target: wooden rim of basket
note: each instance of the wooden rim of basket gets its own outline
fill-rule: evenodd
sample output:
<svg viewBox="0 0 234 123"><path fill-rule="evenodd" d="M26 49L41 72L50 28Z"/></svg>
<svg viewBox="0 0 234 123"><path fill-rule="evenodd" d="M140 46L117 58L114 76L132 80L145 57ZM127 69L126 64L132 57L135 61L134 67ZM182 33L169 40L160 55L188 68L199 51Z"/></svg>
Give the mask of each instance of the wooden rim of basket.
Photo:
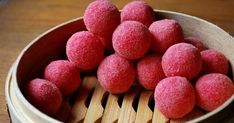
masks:
<svg viewBox="0 0 234 123"><path fill-rule="evenodd" d="M15 108L12 103L12 101L10 97L10 92L11 94L10 90L11 86L10 88L11 85L10 82L12 78L12 74L14 65L14 63L10 68L6 78L5 87L5 97L7 104L8 111L10 109L13 114L11 114L8 112L10 114L8 114L10 118L15 117L18 119L20 119L19 115L15 112Z"/></svg>
<svg viewBox="0 0 234 123"><path fill-rule="evenodd" d="M25 105L29 106L29 109L36 114L42 118L46 119L50 122L61 122L41 112L28 102L21 92L18 85L16 75L17 77L17 69L20 61L25 52L36 42L41 38L47 34L58 28L68 24L75 21L83 19L83 17L79 17L68 21L54 27L43 33L37 37L24 48L19 55L15 63L15 65L13 68L13 74L12 72L13 78L13 83L14 81L16 86L15 90L17 95ZM222 29L214 24L211 23L207 21L197 17L181 13L177 12L173 12L171 11L154 9L154 12L167 13L181 16L190 18L196 20L200 21L209 25L215 28L220 31L224 34L230 38L234 41L233 37L226 32ZM226 102L216 109L204 115L190 121L188 122L199 122L204 120L215 114L216 114L229 105L234 99L234 95L231 95L233 96L226 101Z"/></svg>

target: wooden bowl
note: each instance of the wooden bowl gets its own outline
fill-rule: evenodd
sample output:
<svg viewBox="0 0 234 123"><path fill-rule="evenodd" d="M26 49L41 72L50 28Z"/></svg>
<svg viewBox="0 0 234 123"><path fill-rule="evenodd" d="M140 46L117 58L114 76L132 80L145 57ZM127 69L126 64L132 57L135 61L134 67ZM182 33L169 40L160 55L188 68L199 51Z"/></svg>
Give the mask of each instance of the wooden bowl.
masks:
<svg viewBox="0 0 234 123"><path fill-rule="evenodd" d="M184 121L197 122L219 121L232 110L234 109L233 103L234 95L220 107L211 112L206 113L197 107L189 114L183 118L179 119L168 119L160 113L154 105L154 101L152 95L153 91L146 91L140 87L136 86L132 87L128 93L121 95L113 95L105 92L97 82L96 76L85 76L83 82L76 95L72 96L73 104L69 115L67 119L68 122L84 122L88 123L95 122L102 122L106 123L113 122L125 123L130 122L137 122L141 123L148 122L180 122ZM13 123L20 122L29 122L31 123L36 122L38 123L61 122L44 114L38 110L25 99L22 92L23 85L24 85L30 80L37 77L42 77L43 70L50 61L58 59L66 59L65 50L65 46L68 38L74 33L78 31L85 30L85 27L81 17L73 20L66 22L47 31L32 41L20 54L9 73L6 85L6 95L11 117ZM220 51L226 56L230 63L231 69L234 70L234 39L227 33L217 26L199 18L175 12L160 10L154 10L158 19L168 18L177 20L181 25L184 31L185 36L195 36L201 39L206 47Z"/></svg>

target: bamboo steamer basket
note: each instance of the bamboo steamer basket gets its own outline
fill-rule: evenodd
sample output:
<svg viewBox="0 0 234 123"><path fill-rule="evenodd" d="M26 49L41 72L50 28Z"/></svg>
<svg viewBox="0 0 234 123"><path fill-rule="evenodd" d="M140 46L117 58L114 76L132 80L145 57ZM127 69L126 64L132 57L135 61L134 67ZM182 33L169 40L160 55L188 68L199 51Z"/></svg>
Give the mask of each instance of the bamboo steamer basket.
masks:
<svg viewBox="0 0 234 123"><path fill-rule="evenodd" d="M218 122L224 118L229 113L234 110L234 95L221 106L213 111L207 113L196 107L191 113L180 119L168 119L160 113L154 105L153 92L144 90L140 87L136 86L132 87L128 92L122 95L113 95L105 92L99 84L95 76L84 76L81 86L73 97L74 103L71 108L69 115L66 121L73 123L84 122L88 123L97 122L107 123L114 122L123 123L134 122L141 123L152 122L156 123L167 122ZM66 40L74 33L78 31L85 30L85 27L82 18L78 18L73 20L66 22L51 29L41 35L35 39L22 51L9 72L6 82L5 90L7 103L10 117L13 123L57 123L62 122L44 114L38 110L26 100L21 91L25 83L34 78L42 76L43 70L48 63L53 60L66 58L65 51ZM158 19L168 18L177 20L182 26L185 36L195 36L201 39L206 47L220 51L226 56L230 63L230 69L234 71L234 39L226 32L217 26L206 21L193 16L180 13L162 10L154 10Z"/></svg>

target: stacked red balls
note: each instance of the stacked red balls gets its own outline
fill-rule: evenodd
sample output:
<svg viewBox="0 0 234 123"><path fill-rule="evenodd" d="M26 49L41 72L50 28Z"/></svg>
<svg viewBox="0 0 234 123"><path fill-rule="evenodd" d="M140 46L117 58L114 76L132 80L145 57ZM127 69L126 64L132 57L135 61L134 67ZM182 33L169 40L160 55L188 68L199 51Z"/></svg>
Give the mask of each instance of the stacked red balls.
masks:
<svg viewBox="0 0 234 123"><path fill-rule="evenodd" d="M62 102L62 97L68 97L77 90L80 84L80 71L84 73L91 72L97 72L97 77L101 86L107 91L113 94L119 94L127 92L136 80L146 89L154 91L154 97L156 106L163 114L169 118L180 118L192 111L196 103L201 108L207 111L212 111L221 105L233 95L234 91L234 86L232 80L228 78L228 61L222 53L215 50L206 49L198 37L188 37L184 39L182 24L181 26L176 20L168 19L155 20L155 16L152 8L147 3L140 1L134 1L126 5L121 13L113 4L105 0L98 0L89 4L84 14L84 21L87 31L83 31L77 32L71 36L67 42L66 48L66 52L68 60L57 60L49 63L44 72L44 79L35 79L29 82L25 89L26 96L30 102L43 112L49 115L55 114ZM114 50L115 53L104 56L104 50ZM193 87L191 81L197 81ZM50 105L53 100L54 105ZM137 62L134 67L133 63Z"/></svg>

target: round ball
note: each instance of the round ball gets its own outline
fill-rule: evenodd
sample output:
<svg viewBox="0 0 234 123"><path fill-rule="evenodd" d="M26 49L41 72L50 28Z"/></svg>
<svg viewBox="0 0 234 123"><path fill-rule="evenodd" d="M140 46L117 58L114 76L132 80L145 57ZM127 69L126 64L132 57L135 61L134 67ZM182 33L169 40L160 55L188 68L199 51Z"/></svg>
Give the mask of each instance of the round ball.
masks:
<svg viewBox="0 0 234 123"><path fill-rule="evenodd" d="M177 21L169 19L165 19L157 21L156 21L150 25L149 29L151 33L153 38L151 44L151 50L154 52L163 54L169 47L177 43L179 43L183 41L184 39L183 35L183 31L180 25Z"/></svg>
<svg viewBox="0 0 234 123"><path fill-rule="evenodd" d="M195 86L196 92L196 97L198 105L202 108L207 111L211 111L219 107L220 106L231 97L234 93L234 86L232 80L231 80L225 75L218 73L210 73L212 74L207 74L199 78Z"/></svg>
<svg viewBox="0 0 234 123"><path fill-rule="evenodd" d="M78 32L72 35L69 39L66 46L66 53L69 60L70 61L82 70L89 70L93 69L98 66L98 65L104 57L104 49L102 44L98 37L93 34L93 33L86 31L80 31L82 32Z"/></svg>
<svg viewBox="0 0 234 123"><path fill-rule="evenodd" d="M97 76L101 86L107 91L111 93L118 94L123 93L129 90L131 86L135 80L135 71L134 67L132 63L126 59L116 54L112 54L112 55L106 57L101 63L98 68L97 72Z"/></svg>
<svg viewBox="0 0 234 123"><path fill-rule="evenodd" d="M58 88L54 84L49 81L42 79L33 79L25 86L25 90L24 90L26 98L27 98L29 102L37 108L44 113L48 115L52 115L56 113L58 110L62 102L62 96Z"/></svg>
<svg viewBox="0 0 234 123"><path fill-rule="evenodd" d="M84 16L84 23L87 29L91 32L98 35L103 36L111 36L116 27L120 24L120 13L116 7L117 6L115 6L106 0L97 0L89 4L85 11Z"/></svg>
<svg viewBox="0 0 234 123"><path fill-rule="evenodd" d="M165 53L162 58L162 67L164 72L166 76L181 76L185 77L190 80L196 77L199 73L202 67L202 60L201 55L198 49L192 45L187 43L179 43L170 47Z"/></svg>
<svg viewBox="0 0 234 123"><path fill-rule="evenodd" d="M159 81L160 81L165 78L165 75L162 68L161 61L162 60L161 56L154 54L150 55L148 55L142 58L137 64L137 79L138 81L145 89L150 90L154 90Z"/></svg>
<svg viewBox="0 0 234 123"><path fill-rule="evenodd" d="M142 1L135 1L131 2L125 5L123 9L122 10L121 15L121 19L122 23L124 21L131 20L138 21L142 23L148 27L155 20L155 17L153 9L146 3Z"/></svg>
<svg viewBox="0 0 234 123"><path fill-rule="evenodd" d="M191 44L198 48L200 52L206 49L201 40L195 37L188 37L184 39L184 42Z"/></svg>
<svg viewBox="0 0 234 123"><path fill-rule="evenodd" d="M195 104L195 94L194 89L190 82L184 77L175 76L173 77L169 77L164 79L160 81L156 87L154 95L155 100L155 104L161 113L162 112L166 117L171 118L181 118L190 112L193 108Z"/></svg>
<svg viewBox="0 0 234 123"><path fill-rule="evenodd" d="M218 73L227 74L228 72L228 70L229 66L228 61L225 56L221 53L215 50L209 49L210 50L205 50L201 52L201 56L203 61L202 74L214 73Z"/></svg>
<svg viewBox="0 0 234 123"><path fill-rule="evenodd" d="M79 71L73 64L66 60L56 60L58 61L53 61L49 64L47 66L45 69L44 74L44 78L54 83L59 89L63 95L68 96L72 94L80 85L80 73Z"/></svg>
<svg viewBox="0 0 234 123"><path fill-rule="evenodd" d="M146 26L136 21L124 21L124 22L120 24L114 32L113 34L112 41L114 50L121 56L127 59L137 59L145 55L150 47L151 40L150 39L150 34Z"/></svg>

